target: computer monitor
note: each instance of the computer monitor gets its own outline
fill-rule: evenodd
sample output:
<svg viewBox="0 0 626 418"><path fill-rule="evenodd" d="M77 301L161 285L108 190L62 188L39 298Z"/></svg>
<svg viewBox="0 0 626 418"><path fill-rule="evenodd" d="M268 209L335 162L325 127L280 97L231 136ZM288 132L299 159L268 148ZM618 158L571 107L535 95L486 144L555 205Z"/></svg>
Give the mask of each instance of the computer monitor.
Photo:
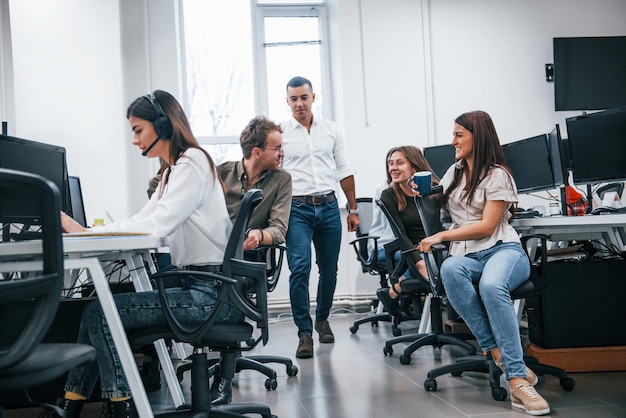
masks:
<svg viewBox="0 0 626 418"><path fill-rule="evenodd" d="M626 45L626 36L610 36L606 37L566 37L553 39L554 65L555 111L578 110L600 110L613 108L626 105Z"/></svg>
<svg viewBox="0 0 626 418"><path fill-rule="evenodd" d="M556 124L554 129L551 130L548 134L548 144L550 157L550 161L552 169L554 186L556 187L560 187L568 185L568 165L563 163L563 157L564 153L563 149L566 145L561 137L559 124Z"/></svg>
<svg viewBox="0 0 626 418"><path fill-rule="evenodd" d="M10 169L37 174L51 181L56 185L60 192L62 209L71 215L72 211L69 202L68 178L66 163L66 150L62 147L24 139L7 136L0 136L0 168ZM18 223L26 225L40 225L38 195L31 192L8 190L0 190L0 223Z"/></svg>
<svg viewBox="0 0 626 418"><path fill-rule="evenodd" d="M553 173L550 150L548 144L548 134L544 134L502 145L502 148L507 164L511 170L519 193L525 193L552 189L556 188L554 180Z"/></svg>
<svg viewBox="0 0 626 418"><path fill-rule="evenodd" d="M72 216L78 223L84 227L87 227L86 217L85 212L82 194L80 179L78 176L68 176L68 180L70 199L72 211Z"/></svg>
<svg viewBox="0 0 626 418"><path fill-rule="evenodd" d="M626 106L600 112L572 117L566 119L570 155L572 162L572 179L577 184L590 184L602 182L626 180L626 140L624 136L626 132Z"/></svg>
<svg viewBox="0 0 626 418"><path fill-rule="evenodd" d="M434 173L441 179L449 167L455 163L455 147L450 144L436 146L426 147L423 150L423 154L430 165Z"/></svg>

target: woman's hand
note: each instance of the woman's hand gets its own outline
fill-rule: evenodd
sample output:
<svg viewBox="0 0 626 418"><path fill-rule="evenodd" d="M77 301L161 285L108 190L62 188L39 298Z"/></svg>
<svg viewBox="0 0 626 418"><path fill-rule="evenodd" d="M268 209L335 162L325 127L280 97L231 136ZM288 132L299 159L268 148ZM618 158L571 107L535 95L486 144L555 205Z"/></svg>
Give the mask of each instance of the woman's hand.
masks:
<svg viewBox="0 0 626 418"><path fill-rule="evenodd" d="M443 242L443 239L440 232L431 236L425 238L421 240L419 244L416 248L418 251L425 252L429 252L431 249L432 245L439 244Z"/></svg>
<svg viewBox="0 0 626 418"><path fill-rule="evenodd" d="M72 233L73 232L84 232L89 229L85 228L68 215L61 210L61 225L64 232Z"/></svg>

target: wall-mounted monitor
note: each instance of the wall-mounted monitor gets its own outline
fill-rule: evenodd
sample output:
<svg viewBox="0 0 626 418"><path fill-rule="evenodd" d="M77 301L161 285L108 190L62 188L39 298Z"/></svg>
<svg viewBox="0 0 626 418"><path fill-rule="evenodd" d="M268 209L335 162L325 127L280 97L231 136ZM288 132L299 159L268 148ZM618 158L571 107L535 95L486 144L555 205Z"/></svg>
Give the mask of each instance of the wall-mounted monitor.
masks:
<svg viewBox="0 0 626 418"><path fill-rule="evenodd" d="M615 36L613 37L565 37L553 38L555 105L555 111L580 110L603 110L626 105L626 36Z"/></svg>
<svg viewBox="0 0 626 418"><path fill-rule="evenodd" d="M572 177L575 184L590 184L594 183L626 180L626 106L619 108L572 117L566 119L570 155L572 162Z"/></svg>
<svg viewBox="0 0 626 418"><path fill-rule="evenodd" d="M0 136L0 168L10 169L37 174L52 181L58 187L61 197L62 208L67 214L72 214L69 198L68 179L65 148L59 146L7 136ZM38 202L39 196L30 192L15 190L1 190L0 195L0 223L19 223L27 225L39 225L39 206Z"/></svg>
<svg viewBox="0 0 626 418"><path fill-rule="evenodd" d="M449 167L455 163L455 147L449 143L445 145L426 147L422 150L424 155L437 177L442 178Z"/></svg>
<svg viewBox="0 0 626 418"><path fill-rule="evenodd" d="M556 188L554 179L548 135L543 134L537 136L502 145L502 148L507 164L511 170L519 193L524 193L547 190Z"/></svg>

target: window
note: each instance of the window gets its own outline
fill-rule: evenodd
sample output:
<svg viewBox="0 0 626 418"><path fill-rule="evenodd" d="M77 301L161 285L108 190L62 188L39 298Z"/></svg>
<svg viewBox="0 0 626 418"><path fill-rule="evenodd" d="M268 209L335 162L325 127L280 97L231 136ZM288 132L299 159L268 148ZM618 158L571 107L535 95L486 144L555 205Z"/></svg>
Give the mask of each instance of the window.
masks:
<svg viewBox="0 0 626 418"><path fill-rule="evenodd" d="M329 76L325 1L306 1L228 0L182 0L181 12L184 101L193 131L200 142L213 156L217 163L240 158L239 135L249 120L256 115L264 115L276 121L281 121L291 116L285 98L285 85L291 77L298 75L310 78L316 93L315 112L323 112L326 117L333 117L330 111L331 97Z"/></svg>

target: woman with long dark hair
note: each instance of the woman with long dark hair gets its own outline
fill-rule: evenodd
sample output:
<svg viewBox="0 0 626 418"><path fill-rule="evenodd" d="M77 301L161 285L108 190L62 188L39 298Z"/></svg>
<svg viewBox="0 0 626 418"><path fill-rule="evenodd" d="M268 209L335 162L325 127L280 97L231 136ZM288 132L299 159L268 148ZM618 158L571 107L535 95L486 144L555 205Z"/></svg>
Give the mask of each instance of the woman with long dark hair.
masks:
<svg viewBox="0 0 626 418"><path fill-rule="evenodd" d="M456 163L450 167L441 180L448 209L453 222L451 228L423 239L418 247L419 251L428 252L433 244L450 241L449 257L442 264L440 272L449 302L464 320L476 338L482 350L490 354L509 382L512 407L521 409L531 415L544 415L550 412L549 404L536 392L537 375L525 366L517 316L509 293L530 278L530 264L517 233L509 223L517 202L517 189L510 171L507 166L491 116L481 110L461 114L455 121L452 143L456 150Z"/></svg>
<svg viewBox="0 0 626 418"><path fill-rule="evenodd" d="M127 115L133 135L133 144L139 148L144 156L161 159L161 177L156 190L144 208L136 215L124 221L101 227L92 228L93 232L122 231L148 232L156 236L168 237L172 263L178 267L190 270L220 272L224 253L232 226L226 206L222 185L210 155L200 147L193 135L188 121L180 105L173 96L157 89L154 93L137 98L128 108ZM65 387L65 395L57 401L57 405L66 410L68 418L78 417L84 402L90 395L99 376L106 417L137 417L137 412L102 310L99 302L93 302L85 308L79 329L78 342L93 345L97 351L96 361L76 368L70 372ZM197 325L213 310L219 291L217 283L186 278L180 287L165 289L179 321ZM167 324L156 291L113 295L125 329L133 329ZM218 322L230 323L243 321L243 314L226 302L218 315ZM62 225L65 232L80 232L86 230L68 216L62 213Z"/></svg>

